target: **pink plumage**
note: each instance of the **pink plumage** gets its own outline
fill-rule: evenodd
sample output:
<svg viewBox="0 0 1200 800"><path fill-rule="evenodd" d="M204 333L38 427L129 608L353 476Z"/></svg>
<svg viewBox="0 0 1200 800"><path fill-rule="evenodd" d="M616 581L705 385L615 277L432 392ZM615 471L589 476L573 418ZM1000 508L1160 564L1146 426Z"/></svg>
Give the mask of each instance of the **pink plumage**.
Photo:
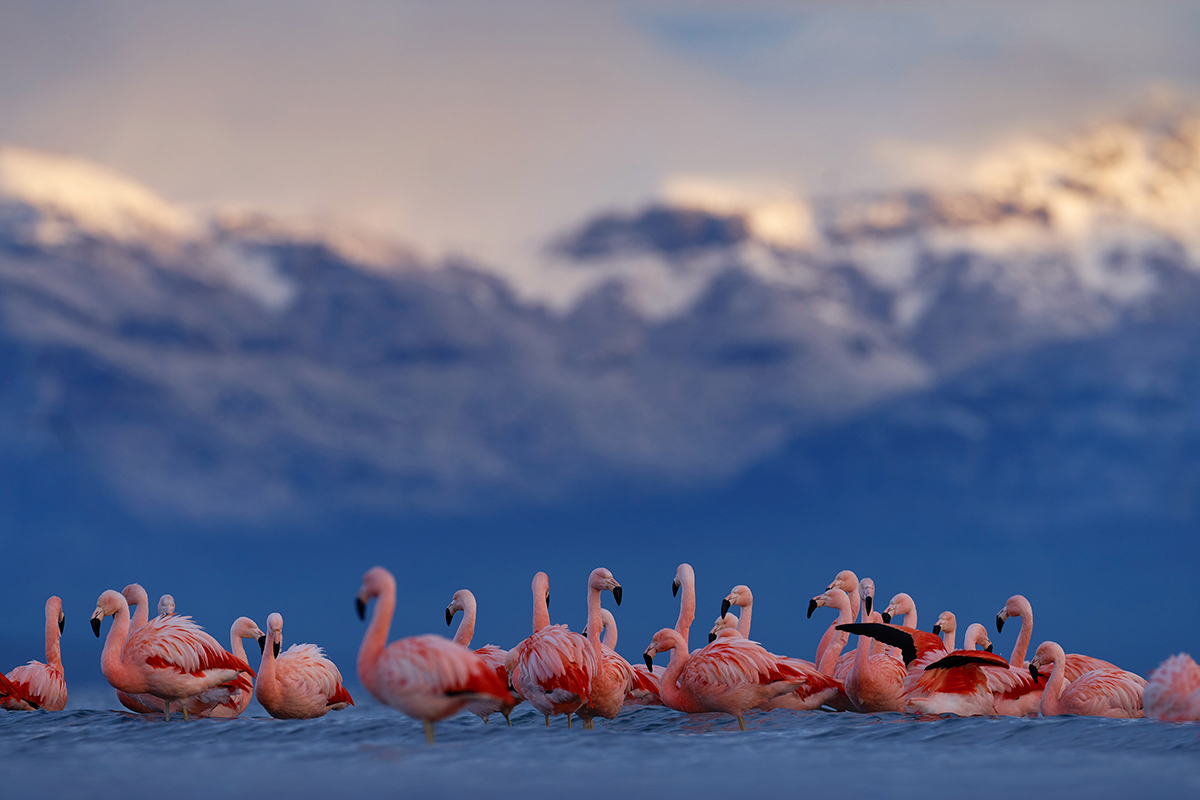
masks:
<svg viewBox="0 0 1200 800"><path fill-rule="evenodd" d="M12 710L30 710L36 708L52 711L64 710L68 696L60 650L60 638L64 621L61 598L52 595L45 604L45 662L31 661L10 671L5 677L10 689L8 696L0 696L0 707ZM0 695L4 694L4 687L0 686Z"/></svg>
<svg viewBox="0 0 1200 800"><path fill-rule="evenodd" d="M1187 654L1181 653L1169 657L1152 672L1144 693L1144 706L1146 715L1165 721L1181 721L1200 720L1200 666Z"/></svg>

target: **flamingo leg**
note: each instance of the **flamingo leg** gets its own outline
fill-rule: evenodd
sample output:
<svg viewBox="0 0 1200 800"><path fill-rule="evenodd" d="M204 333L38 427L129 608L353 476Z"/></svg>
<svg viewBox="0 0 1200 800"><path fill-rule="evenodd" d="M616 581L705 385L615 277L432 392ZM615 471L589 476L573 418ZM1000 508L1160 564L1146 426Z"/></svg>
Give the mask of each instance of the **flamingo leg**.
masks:
<svg viewBox="0 0 1200 800"><path fill-rule="evenodd" d="M549 728L550 724L550 718L548 714L546 714L545 717L545 723L547 728Z"/></svg>
<svg viewBox="0 0 1200 800"><path fill-rule="evenodd" d="M566 719L567 717L568 726L569 730L572 729L572 725L571 714L567 712Z"/></svg>
<svg viewBox="0 0 1200 800"><path fill-rule="evenodd" d="M170 720L170 700L164 702L164 711L165 719L168 723Z"/></svg>
<svg viewBox="0 0 1200 800"><path fill-rule="evenodd" d="M433 744L435 739L434 732L434 727L433 723L424 719L423 723L426 741L430 744Z"/></svg>
<svg viewBox="0 0 1200 800"><path fill-rule="evenodd" d="M489 717L484 717L483 719L485 726L488 725L489 725Z"/></svg>
<svg viewBox="0 0 1200 800"><path fill-rule="evenodd" d="M742 715L737 715L737 720L739 724L741 730L743 731L747 730L746 725L744 719Z"/></svg>
<svg viewBox="0 0 1200 800"><path fill-rule="evenodd" d="M512 726L511 718L507 715L505 715L506 722L508 726Z"/></svg>
<svg viewBox="0 0 1200 800"><path fill-rule="evenodd" d="M187 705L184 700L180 700L181 708L182 706L183 715L185 722L188 721L188 714Z"/></svg>

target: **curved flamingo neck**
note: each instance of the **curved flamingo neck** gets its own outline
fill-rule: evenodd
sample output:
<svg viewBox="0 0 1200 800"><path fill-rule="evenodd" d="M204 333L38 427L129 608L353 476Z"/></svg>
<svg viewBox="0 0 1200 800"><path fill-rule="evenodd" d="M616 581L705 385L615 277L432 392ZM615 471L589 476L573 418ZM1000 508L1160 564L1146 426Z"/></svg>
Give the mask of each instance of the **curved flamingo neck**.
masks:
<svg viewBox="0 0 1200 800"><path fill-rule="evenodd" d="M358 654L357 669L360 681L370 690L374 687L377 662L384 649L392 620L396 601L394 581L384 586L376 597L376 602ZM266 668L266 653L264 652L263 668ZM268 650L273 646L268 641Z"/></svg>
<svg viewBox="0 0 1200 800"><path fill-rule="evenodd" d="M135 609L132 613L132 618L130 628L130 634L144 626L147 622L149 618L149 601L148 596L144 588L139 584L131 584L133 598L125 598L128 603L134 605Z"/></svg>
<svg viewBox="0 0 1200 800"><path fill-rule="evenodd" d="M854 622L859 616L860 608L864 608L866 604L863 604L857 587L851 592L847 592L849 603L849 608L851 616L850 622ZM865 617L862 621L866 622Z"/></svg>
<svg viewBox="0 0 1200 800"><path fill-rule="evenodd" d="M942 635L944 647L947 652L952 652L955 650L956 636L956 628L948 631L943 630Z"/></svg>
<svg viewBox="0 0 1200 800"><path fill-rule="evenodd" d="M693 697L678 687L678 681L689 658L688 648L686 640L681 639L676 642L671 651L669 662L660 680L659 685L660 696L666 705L679 710L687 710L696 705Z"/></svg>
<svg viewBox="0 0 1200 800"><path fill-rule="evenodd" d="M268 639L262 655L255 685L255 691L261 702L264 696L269 704L274 700L279 691L277 675L277 660L274 653L274 644L273 635L268 631ZM386 627L384 631L385 639L387 632ZM360 652L360 665L361 663L361 650ZM371 621L374 622L374 615Z"/></svg>
<svg viewBox="0 0 1200 800"><path fill-rule="evenodd" d="M58 627L58 611L48 610L46 615L45 630L45 663L61 672L62 666L60 643L61 632Z"/></svg>
<svg viewBox="0 0 1200 800"><path fill-rule="evenodd" d="M848 604L836 606L840 616L831 625L828 631L832 632L832 636L820 657L818 669L822 674L832 676L845 645L848 640L848 636L845 632L836 630L837 625L852 623L855 619Z"/></svg>
<svg viewBox="0 0 1200 800"><path fill-rule="evenodd" d="M135 670L128 669L122 659L123 648L129 635L130 619L128 606L122 597L122 604L113 615L113 622L105 641L101 657L101 670L103 675L113 686L129 693L140 693L145 689L143 676Z"/></svg>
<svg viewBox="0 0 1200 800"><path fill-rule="evenodd" d="M1059 653L1054 660L1050 676L1043 691L1040 703L1040 709L1043 716L1056 715L1062 713L1061 695L1065 678L1065 654Z"/></svg>
<svg viewBox="0 0 1200 800"><path fill-rule="evenodd" d="M550 625L550 619L546 597L548 590L548 581L543 586L543 582L535 580L533 590L533 611L532 630L535 632Z"/></svg>
<svg viewBox="0 0 1200 800"><path fill-rule="evenodd" d="M473 595L465 595L463 601L463 616L452 640L465 647L469 647L473 638L476 622L477 606Z"/></svg>
<svg viewBox="0 0 1200 800"><path fill-rule="evenodd" d="M871 662L870 657L872 640L868 637L859 635L855 653L855 670L859 675L864 677L870 674Z"/></svg>
<svg viewBox="0 0 1200 800"><path fill-rule="evenodd" d="M231 648L230 652L240 660L246 661L246 654L243 642L243 638L236 633L238 623L234 623L230 631Z"/></svg>
<svg viewBox="0 0 1200 800"><path fill-rule="evenodd" d="M603 626L603 621L601 617L601 590L594 588L589 582L587 600L588 613L587 628L587 636L589 645L593 652L597 665L601 662L602 655L601 640L601 630Z"/></svg>
<svg viewBox="0 0 1200 800"><path fill-rule="evenodd" d="M1021 629L1009 660L1011 665L1017 667L1023 667L1032 635L1033 617L1031 606L1023 605L1020 611Z"/></svg>
<svg viewBox="0 0 1200 800"><path fill-rule="evenodd" d="M602 642L603 646L611 650L615 651L618 639L618 634L615 622L606 625L604 636Z"/></svg>
<svg viewBox="0 0 1200 800"><path fill-rule="evenodd" d="M695 618L695 611L696 607L694 571L690 567L685 570L681 584L681 600L680 613L675 628L676 632L683 638L685 651L688 645L690 628Z"/></svg>
<svg viewBox="0 0 1200 800"><path fill-rule="evenodd" d="M739 615L738 623L736 628L737 632L745 638L749 638L751 626L751 621L753 601L752 595L747 598L745 604L740 606L742 610Z"/></svg>

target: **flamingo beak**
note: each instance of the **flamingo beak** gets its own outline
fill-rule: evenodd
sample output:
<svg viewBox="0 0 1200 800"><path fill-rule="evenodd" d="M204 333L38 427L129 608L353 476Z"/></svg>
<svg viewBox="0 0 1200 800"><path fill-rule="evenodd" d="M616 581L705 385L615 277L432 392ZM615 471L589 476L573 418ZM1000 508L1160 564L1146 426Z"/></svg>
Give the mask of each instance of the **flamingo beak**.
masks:
<svg viewBox="0 0 1200 800"><path fill-rule="evenodd" d="M941 635L941 625L936 623L931 632L936 635Z"/></svg>
<svg viewBox="0 0 1200 800"><path fill-rule="evenodd" d="M644 653L644 660L647 666L647 669L653 674L653 653L649 650Z"/></svg>
<svg viewBox="0 0 1200 800"><path fill-rule="evenodd" d="M810 599L807 612L807 618L811 619L812 614L818 606L816 598Z"/></svg>
<svg viewBox="0 0 1200 800"><path fill-rule="evenodd" d="M729 599L725 598L722 602L720 616L724 617L731 607L731 603Z"/></svg>
<svg viewBox="0 0 1200 800"><path fill-rule="evenodd" d="M58 625L60 634L64 631L65 627L65 615L60 617Z"/></svg>
<svg viewBox="0 0 1200 800"><path fill-rule="evenodd" d="M993 652L993 645L994 644L990 643L985 647L985 652L989 652L989 653Z"/></svg>
<svg viewBox="0 0 1200 800"><path fill-rule="evenodd" d="M867 616L870 616L872 612L873 600L873 596L869 595L864 599L865 608ZM887 622L887 618L883 621Z"/></svg>
<svg viewBox="0 0 1200 800"><path fill-rule="evenodd" d="M715 641L717 637L717 634L711 631L708 635L708 642L711 643Z"/></svg>
<svg viewBox="0 0 1200 800"><path fill-rule="evenodd" d="M97 638L100 638L101 619L97 617L93 617L91 620L91 626L94 633Z"/></svg>
<svg viewBox="0 0 1200 800"><path fill-rule="evenodd" d="M445 617L447 626L450 626L452 624L452 620L454 613L451 608L447 607L445 614Z"/></svg>
<svg viewBox="0 0 1200 800"><path fill-rule="evenodd" d="M996 624L997 632L1001 633L1003 628L1006 617L999 613L996 618Z"/></svg>
<svg viewBox="0 0 1200 800"><path fill-rule="evenodd" d="M366 604L360 596L355 598L355 608L360 620L364 620L365 618Z"/></svg>
<svg viewBox="0 0 1200 800"><path fill-rule="evenodd" d="M265 653L265 648L266 638L265 634L260 636L256 640L260 648L260 654Z"/></svg>
<svg viewBox="0 0 1200 800"><path fill-rule="evenodd" d="M891 614L885 611L881 615L883 623L888 624L893 616Z"/></svg>
<svg viewBox="0 0 1200 800"><path fill-rule="evenodd" d="M615 600L618 606L620 606L622 599L622 588L619 584L613 587L612 592Z"/></svg>
<svg viewBox="0 0 1200 800"><path fill-rule="evenodd" d="M1038 683L1039 673L1036 664L1031 662L1029 666L1029 670L1032 678L1036 684Z"/></svg>
<svg viewBox="0 0 1200 800"><path fill-rule="evenodd" d="M672 588L672 595L673 597L677 596L680 586L678 579L673 581Z"/></svg>
<svg viewBox="0 0 1200 800"><path fill-rule="evenodd" d="M272 643L274 657L278 658L281 647L281 644L278 640Z"/></svg>

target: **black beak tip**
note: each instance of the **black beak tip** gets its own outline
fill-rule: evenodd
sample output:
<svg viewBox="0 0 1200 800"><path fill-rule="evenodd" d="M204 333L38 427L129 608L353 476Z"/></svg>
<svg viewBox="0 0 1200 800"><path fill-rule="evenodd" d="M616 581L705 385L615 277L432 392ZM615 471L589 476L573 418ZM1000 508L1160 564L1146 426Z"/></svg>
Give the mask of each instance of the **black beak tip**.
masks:
<svg viewBox="0 0 1200 800"><path fill-rule="evenodd" d="M653 670L653 656L648 653L644 653L643 656L648 669L652 674Z"/></svg>
<svg viewBox="0 0 1200 800"><path fill-rule="evenodd" d="M711 643L715 641L717 637L717 634L715 633L710 632L708 635L708 642Z"/></svg>
<svg viewBox="0 0 1200 800"><path fill-rule="evenodd" d="M65 627L65 617L60 618L58 626L59 627L60 635L64 631Z"/></svg>
<svg viewBox="0 0 1200 800"><path fill-rule="evenodd" d="M868 617L872 612L873 600L872 596L868 595L864 600L866 613Z"/></svg>
<svg viewBox="0 0 1200 800"><path fill-rule="evenodd" d="M674 581L672 585L672 595L673 597L677 596L680 586L679 581Z"/></svg>
<svg viewBox="0 0 1200 800"><path fill-rule="evenodd" d="M724 617L728 612L731 606L731 602L727 599L723 599L721 606L720 616Z"/></svg>
<svg viewBox="0 0 1200 800"><path fill-rule="evenodd" d="M365 620L366 603L359 597L356 597L355 602L355 606L357 614L360 620Z"/></svg>
<svg viewBox="0 0 1200 800"><path fill-rule="evenodd" d="M985 649L985 652L989 652L989 653L993 652L993 644L989 643Z"/></svg>
<svg viewBox="0 0 1200 800"><path fill-rule="evenodd" d="M997 614L996 621L996 628L998 633L1002 632L1004 624L1004 618L998 615Z"/></svg>
<svg viewBox="0 0 1200 800"><path fill-rule="evenodd" d="M277 658L279 654L281 647L281 642L272 642L273 651L273 655Z"/></svg>
<svg viewBox="0 0 1200 800"><path fill-rule="evenodd" d="M100 618L91 618L91 626L94 633L97 638L100 636L101 622Z"/></svg>
<svg viewBox="0 0 1200 800"><path fill-rule="evenodd" d="M551 597L549 593L547 593L546 598L546 603L547 609L549 608L550 604Z"/></svg>
<svg viewBox="0 0 1200 800"><path fill-rule="evenodd" d="M807 618L811 619L812 615L818 606L816 599L812 599L808 605L807 614Z"/></svg>
<svg viewBox="0 0 1200 800"><path fill-rule="evenodd" d="M941 633L941 628L940 624L935 624L935 625L932 630L932 633L936 635L940 635Z"/></svg>
<svg viewBox="0 0 1200 800"><path fill-rule="evenodd" d="M888 624L893 616L885 611L881 615L883 623Z"/></svg>
<svg viewBox="0 0 1200 800"><path fill-rule="evenodd" d="M620 607L622 600L622 587L618 585L619 586L614 587L612 591L616 604Z"/></svg>
<svg viewBox="0 0 1200 800"><path fill-rule="evenodd" d="M1029 670L1032 678L1036 684L1038 683L1039 673L1037 667L1031 663L1029 666Z"/></svg>
<svg viewBox="0 0 1200 800"><path fill-rule="evenodd" d="M257 642L260 648L260 654L266 653L265 652L266 636L264 635L257 638Z"/></svg>
<svg viewBox="0 0 1200 800"><path fill-rule="evenodd" d="M453 612L450 608L446 608L445 617L447 626L450 626L452 624Z"/></svg>

